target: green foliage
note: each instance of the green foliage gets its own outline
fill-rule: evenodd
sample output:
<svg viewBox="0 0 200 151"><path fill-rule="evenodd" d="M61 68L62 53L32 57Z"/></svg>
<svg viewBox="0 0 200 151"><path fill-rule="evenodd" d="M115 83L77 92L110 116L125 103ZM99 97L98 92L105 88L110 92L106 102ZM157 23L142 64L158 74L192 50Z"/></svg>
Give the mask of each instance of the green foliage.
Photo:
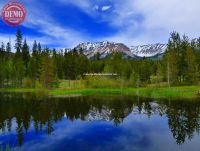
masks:
<svg viewBox="0 0 200 151"><path fill-rule="evenodd" d="M28 72L28 64L30 59L29 50L29 45L28 47L27 43L25 39L24 42L22 49L22 59L24 64L25 70L25 76L27 76Z"/></svg>
<svg viewBox="0 0 200 151"><path fill-rule="evenodd" d="M85 78L85 84L87 88L119 88L121 86L122 80L118 80L109 78L108 77L100 76L89 76Z"/></svg>
<svg viewBox="0 0 200 151"><path fill-rule="evenodd" d="M87 73L88 69L88 61L87 57L80 52L76 51L78 50L75 50L71 51L67 53L65 53L64 58L64 74L66 79L69 79L74 80L78 78L79 76L83 76L84 73Z"/></svg>
<svg viewBox="0 0 200 151"><path fill-rule="evenodd" d="M56 79L55 78L55 67L52 59L49 56L47 51L43 56L42 61L40 75L40 82L42 83L43 87L47 88L51 88L53 87L53 83L54 83Z"/></svg>
<svg viewBox="0 0 200 151"><path fill-rule="evenodd" d="M189 84L194 84L198 81L199 75L199 71L198 64L196 62L196 58L194 50L191 49L193 48L188 47L186 50L186 72L185 79L188 85Z"/></svg>
<svg viewBox="0 0 200 151"><path fill-rule="evenodd" d="M185 35L181 38L179 34L175 32L173 32L169 40L168 47L168 51L165 55L163 61L165 65L166 73L166 77L169 86L174 85L181 85L185 84L189 85L197 83L200 80L199 75L200 66L198 64L199 56L195 54L198 54L198 46L197 42L193 40L190 42L188 38Z"/></svg>
<svg viewBox="0 0 200 151"><path fill-rule="evenodd" d="M10 42L5 47L4 43L1 44L0 49L0 87L3 88L13 87L18 88L22 87L27 88L42 88L40 87L48 88L59 87L59 80L81 80L85 78L85 73L116 73L119 77L116 79L105 77L86 77L86 81L85 85L89 87L111 87L138 87L147 86L150 84L156 86L160 86L166 83L170 86L183 85L192 85L200 83L200 38L191 40L191 42L185 35L181 37L178 32L172 32L168 42L167 51L161 59L153 60L148 58L136 59L130 59L124 58L122 54L118 52L114 52L104 59L100 59L100 55L98 52L93 58L89 59L83 54L83 50L72 50L68 52L59 51L54 49L42 48L41 44L34 41L31 54L30 55L28 43L23 38L22 32L18 28L16 35L16 41L15 45L16 53L12 53Z"/></svg>
<svg viewBox="0 0 200 151"><path fill-rule="evenodd" d="M35 86L35 85L32 79L28 78L24 78L23 80L22 87L25 88L34 88Z"/></svg>
<svg viewBox="0 0 200 151"><path fill-rule="evenodd" d="M133 71L132 72L129 79L129 86L132 87L139 87L140 85L140 78L137 72Z"/></svg>
<svg viewBox="0 0 200 151"><path fill-rule="evenodd" d="M20 29L17 29L16 36L16 41L15 45L16 53L20 53L22 49L22 40L23 38L22 33Z"/></svg>
<svg viewBox="0 0 200 151"><path fill-rule="evenodd" d="M43 87L41 83L40 83L38 79L35 83L35 88L38 89L42 89Z"/></svg>

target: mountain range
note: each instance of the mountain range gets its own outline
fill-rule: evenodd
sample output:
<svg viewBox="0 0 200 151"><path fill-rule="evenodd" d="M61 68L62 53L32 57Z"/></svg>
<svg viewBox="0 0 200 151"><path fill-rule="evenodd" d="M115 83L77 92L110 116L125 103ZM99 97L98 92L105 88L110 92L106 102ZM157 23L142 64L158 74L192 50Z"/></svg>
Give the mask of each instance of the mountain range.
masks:
<svg viewBox="0 0 200 151"><path fill-rule="evenodd" d="M162 56L166 51L167 45L168 44L158 44L160 43L154 44L145 45L135 46L131 46L129 47L122 43L118 43L112 42L104 41L102 42L87 42L78 44L74 49L79 50L77 51L82 51L84 55L85 55L89 58L91 58L95 56L97 54L99 54L100 58L104 58L111 54L111 53L116 52L122 53L124 57L131 58L141 58L145 57L149 58Z"/></svg>

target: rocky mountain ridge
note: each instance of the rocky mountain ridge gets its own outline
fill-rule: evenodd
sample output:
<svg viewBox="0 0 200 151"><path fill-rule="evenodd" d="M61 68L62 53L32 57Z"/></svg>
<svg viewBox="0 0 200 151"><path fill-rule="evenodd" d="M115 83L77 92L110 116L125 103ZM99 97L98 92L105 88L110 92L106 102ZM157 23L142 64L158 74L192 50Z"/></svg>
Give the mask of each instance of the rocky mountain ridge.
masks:
<svg viewBox="0 0 200 151"><path fill-rule="evenodd" d="M85 55L89 58L91 58L95 56L97 54L99 54L100 58L104 58L114 52L119 52L123 54L123 56L130 58L138 58L147 57L147 58L159 56L163 55L166 51L167 45L165 44L158 44L160 43L155 44L145 45L135 46L131 46L129 47L122 43L118 43L112 42L104 41L102 42L89 42L81 43L74 48L75 49L79 51L82 51L84 55Z"/></svg>

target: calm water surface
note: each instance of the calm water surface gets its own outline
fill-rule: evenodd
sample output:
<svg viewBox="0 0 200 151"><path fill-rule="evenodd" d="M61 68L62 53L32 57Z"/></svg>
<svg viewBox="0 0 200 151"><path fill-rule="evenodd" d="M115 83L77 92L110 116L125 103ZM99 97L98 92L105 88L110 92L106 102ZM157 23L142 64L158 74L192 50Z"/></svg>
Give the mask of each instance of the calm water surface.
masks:
<svg viewBox="0 0 200 151"><path fill-rule="evenodd" d="M0 94L0 146L10 145L13 150L28 151L114 151L196 151L200 151L200 138L199 134L200 126L200 100L189 101L183 100L156 100L133 97L125 97L121 96L115 97L99 97L95 96L66 98L53 98L41 97L35 94L30 94Z"/></svg>

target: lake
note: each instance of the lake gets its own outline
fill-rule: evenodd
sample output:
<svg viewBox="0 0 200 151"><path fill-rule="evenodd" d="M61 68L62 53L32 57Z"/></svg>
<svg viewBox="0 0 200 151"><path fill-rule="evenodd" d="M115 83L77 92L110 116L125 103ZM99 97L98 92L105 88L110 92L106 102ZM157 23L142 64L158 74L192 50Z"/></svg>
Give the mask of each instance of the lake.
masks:
<svg viewBox="0 0 200 151"><path fill-rule="evenodd" d="M199 133L200 127L200 100L160 100L135 97L121 96L108 96L104 97L96 96L86 96L62 98L50 98L36 94L28 93L20 94L0 93L0 146L4 146L9 145L13 150L28 151L114 151L199 151L200 147L200 137Z"/></svg>

